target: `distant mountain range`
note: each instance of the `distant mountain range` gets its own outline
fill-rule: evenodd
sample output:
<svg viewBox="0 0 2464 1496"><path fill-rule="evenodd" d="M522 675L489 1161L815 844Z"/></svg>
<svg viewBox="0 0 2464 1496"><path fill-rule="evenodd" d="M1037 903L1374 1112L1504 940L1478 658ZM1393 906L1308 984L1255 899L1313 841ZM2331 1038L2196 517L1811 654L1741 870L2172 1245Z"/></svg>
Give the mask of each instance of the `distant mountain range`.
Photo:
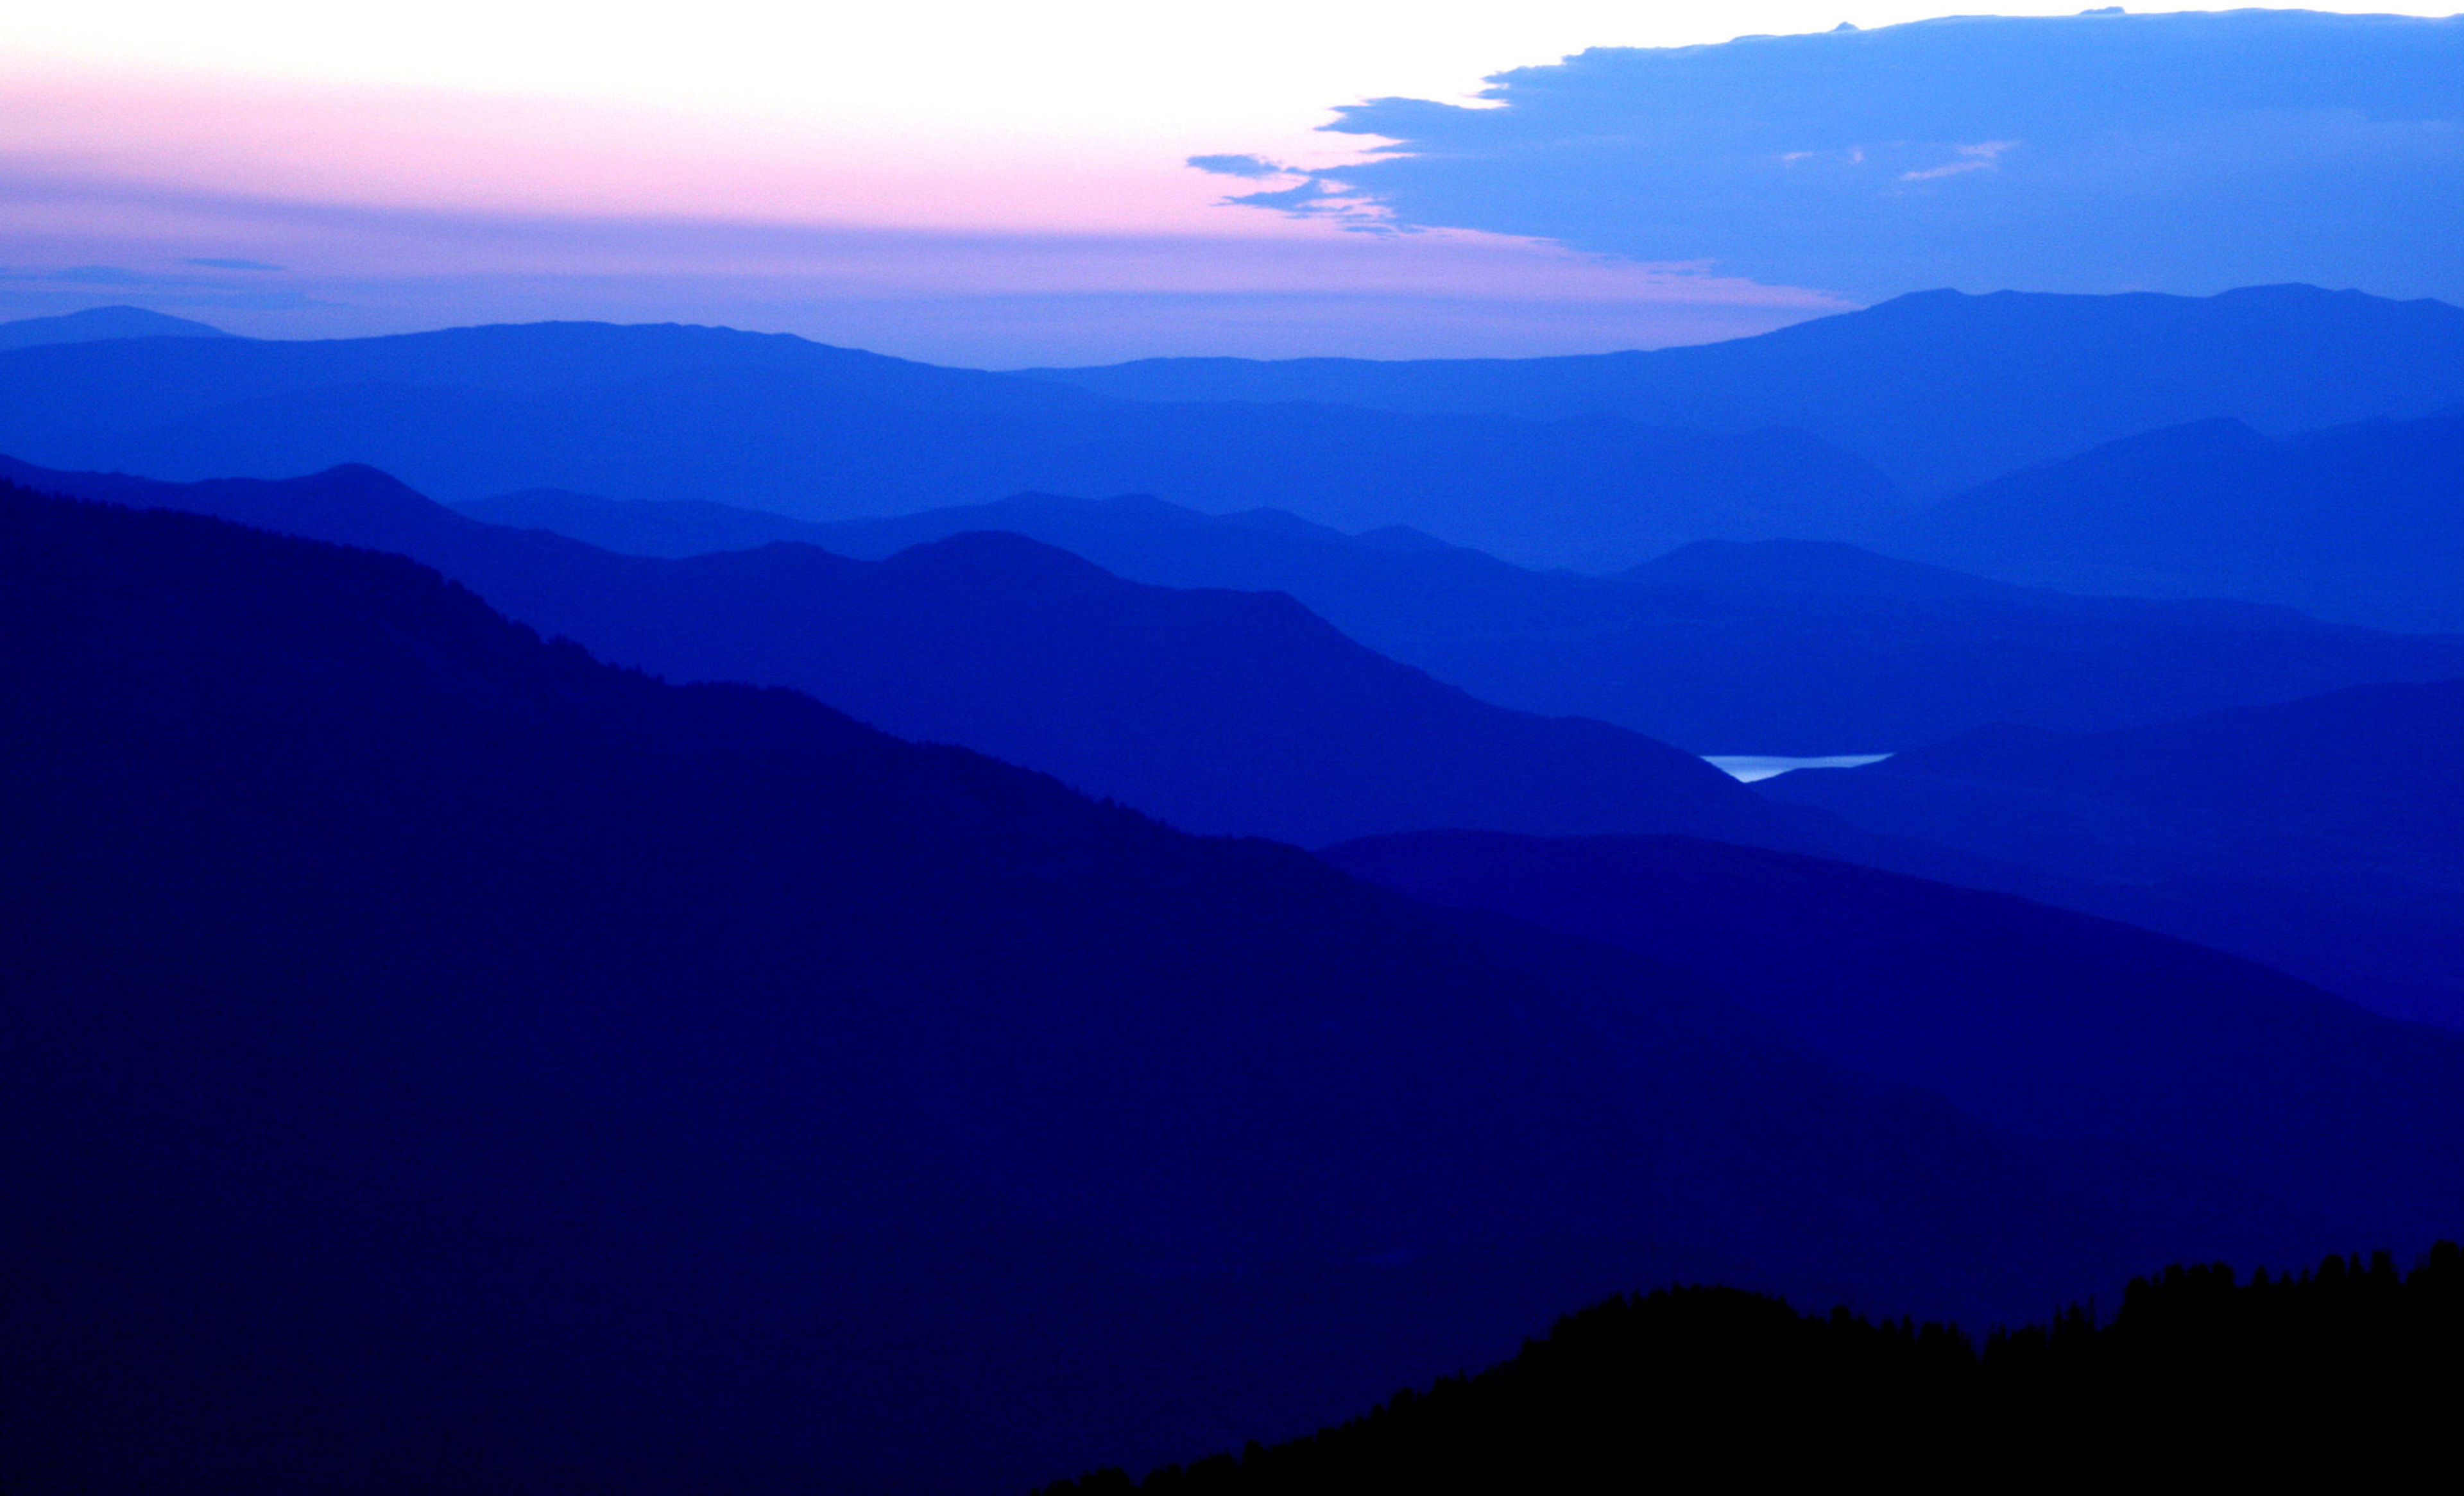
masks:
<svg viewBox="0 0 2464 1496"><path fill-rule="evenodd" d="M834 549L871 555L979 525L1018 530L1090 556L1127 576L1172 584L1282 588L1385 652L1513 706L1596 715L1701 751L1909 750L1994 725L2108 735L2087 740L2161 765L2168 786L2126 811L2044 798L2034 788L1943 782L1937 752L1915 751L1872 770L1768 783L1774 800L1831 811L1884 840L1861 842L1815 825L1727 831L1727 838L1824 853L2124 919L2262 960L2384 1011L2464 1025L2464 877L2413 860L2384 865L2290 825L2283 832L2135 825L2173 800L2261 823L2302 799L2284 781L2364 787L2438 784L2463 737L2418 724L2410 737L2357 759L2374 726L2303 698L2347 686L2456 678L2464 643L2327 627L2284 610L2247 605L2073 597L2029 590L1820 543L1697 544L1612 580L1530 572L1400 532L1348 537L1274 513L1207 517L1152 500L1078 501L1028 496L989 506L814 529ZM634 527L676 523L663 538L690 541L687 516L564 499L564 517L622 544L650 540ZM2167 725L2220 708L2265 705L2327 716L2299 741L2254 725L2267 713L2221 717L2212 731ZM2400 800L2383 820L2435 824Z"/></svg>
<svg viewBox="0 0 2464 1496"><path fill-rule="evenodd" d="M1992 481L1904 518L1879 543L1894 552L2026 583L2080 591L2155 597L2231 597L2288 605L2340 622L2415 630L2464 630L2464 407L2424 419L2377 421L2274 441L2230 419L2154 430Z"/></svg>
<svg viewBox="0 0 2464 1496"><path fill-rule="evenodd" d="M232 336L208 324L131 306L106 306L62 315L0 322L0 351L43 345L161 337L226 339Z"/></svg>
<svg viewBox="0 0 2464 1496"><path fill-rule="evenodd" d="M1607 947L1408 903L1272 844L1194 839L968 752L898 743L789 692L664 685L538 638L415 563L184 516L6 493L0 508L0 864L13 916L0 923L0 1115L11 1483L117 1490L211 1478L229 1488L976 1491L1322 1422L1396 1385L1503 1353L1540 1312L1675 1273L1986 1319L2077 1295L2151 1259L2313 1255L2326 1230L2248 1190L2160 1158L2015 1139L1925 1095L1834 1070L1699 979ZM2383 1075L2325 1072L2318 1083L2384 1111ZM2452 1234L2464 1180L2437 1177L2418 1199ZM2427 1035L2413 1064L2433 1068L2461 1042ZM2376 1142L2406 1160L2434 1140L2395 1134Z"/></svg>
<svg viewBox="0 0 2464 1496"><path fill-rule="evenodd" d="M789 338L697 327L550 323L314 342L146 338L0 351L0 450L53 468L126 470L169 479L286 475L348 463L372 464L450 503L543 488L631 499L699 500L825 521L986 502L1023 492L1149 495L1211 513L1275 507L1350 532L1402 524L1522 563L1615 572L1698 539L1884 541L1917 519L1905 494L1938 495L2184 421L2236 419L2273 435L2376 419L2408 420L2464 406L2464 310L2275 286L2206 298L1927 294L1730 343L1594 358L1430 363L1175 361L1106 370L1001 374L935 367Z"/></svg>
<svg viewBox="0 0 2464 1496"><path fill-rule="evenodd" d="M2069 881L2086 906L2260 959L2386 1009L2464 1028L2464 681L2357 687L2306 700L2212 713L2180 722L2086 736L1996 727L1854 770L1798 770L1756 786L1778 801L1826 809L1861 827L2048 871Z"/></svg>
<svg viewBox="0 0 2464 1496"><path fill-rule="evenodd" d="M1926 750L1834 779L1786 776L1749 789L1661 741L1592 719L1534 715L1490 705L1355 644L1284 595L1141 586L1014 533L960 531L869 562L793 543L677 560L621 557L551 534L478 524L363 468L296 480L173 485L0 464L0 473L59 493L182 509L417 557L539 628L677 680L741 680L804 689L885 729L993 753L1199 831L1266 835L1307 846L1392 831L1454 828L1559 835L1675 831L1833 856L2120 918L2273 964L2379 1010L2464 1025L2454 881L2273 831L2246 851L2247 833L2197 823L2147 831L2141 816L1925 777ZM1666 588L1518 573L1486 558L1391 536L1352 548L1432 560L1474 583L1455 622L1547 619L1519 657L1584 659L1591 639L1640 639L1662 660L1668 637L1723 640L1696 656L1693 699L1756 729L1755 748L1813 723L1888 721L1868 702L1898 710L1902 727L2013 704L2055 721L2108 713L2153 734L2191 702L2299 690L2305 676L2453 670L2454 644L2338 630L2262 608L2057 598L1823 547L1709 547L1655 563ZM1323 540L1287 517L1186 523L1199 533ZM1616 627L1568 609L1566 585L1622 595ZM1706 588L1718 577L1830 592ZM1664 699L1628 651L1636 700ZM2343 776L2346 764L2295 757L2296 772ZM864 529L877 543L904 538L896 524ZM1815 749L1888 746L1831 738ZM2423 761L2450 751L2425 737Z"/></svg>
<svg viewBox="0 0 2464 1496"><path fill-rule="evenodd" d="M1923 293L1763 335L1702 346L1566 358L1431 361L1160 359L1106 367L1029 371L1062 384L1122 398L1163 401L1314 402L1398 411L1554 419L1585 415L1709 430L1800 429L1872 462L1914 494L1937 495L2142 432L2200 420L2236 419L2274 436L2380 417L2413 418L2464 403L2464 310L2435 300L2397 301L2288 284L2242 289L2212 297Z"/></svg>
<svg viewBox="0 0 2464 1496"><path fill-rule="evenodd" d="M30 348L0 354L0 450L55 468L119 469L172 479L287 475L351 462L374 465L449 501L545 486L627 498L706 499L825 519L984 501L1021 491L1158 493L1207 510L1279 505L1349 529L1407 522L1530 561L1614 568L1703 535L1862 535L1904 509L1891 483L1869 466L1795 430L1722 433L1652 429L1616 418L1421 415L1315 406L1164 406L1116 400L1032 378L935 367L787 338L700 327L550 323L317 342L148 339Z"/></svg>
<svg viewBox="0 0 2464 1496"><path fill-rule="evenodd" d="M969 530L1004 530L1034 537L1134 581L1161 585L1286 591L1353 638L1489 701L1541 714L1593 716L1703 753L1817 754L1910 748L1998 722L2082 732L2161 722L2221 707L2299 698L2353 684L2464 676L2464 639L2405 637L2326 626L2282 608L2200 601L2152 602L2065 596L1884 558L1833 541L1699 542L1609 579L1530 571L1402 529L1351 536L1274 510L1213 517L1151 498L1079 500L1034 495L911 516L817 525L713 504L625 502L536 491L458 506L489 522L553 531L624 553L677 557L796 539L858 558L877 558Z"/></svg>
<svg viewBox="0 0 2464 1496"><path fill-rule="evenodd" d="M1498 709L1356 645L1285 595L1163 589L1122 581L1084 561L1014 534L962 533L871 562L791 543L672 561L619 556L554 535L486 525L441 507L371 469L347 468L298 480L166 484L117 475L62 473L0 460L0 474L47 493L202 513L288 533L402 553L436 567L527 625L578 640L606 659L677 678L791 686L903 737L957 743L1042 770L1198 832L1265 835L1308 846L1380 831L1452 825L1547 832L1682 830L1729 836L1775 833L1787 817L1699 759L1619 727Z"/></svg>

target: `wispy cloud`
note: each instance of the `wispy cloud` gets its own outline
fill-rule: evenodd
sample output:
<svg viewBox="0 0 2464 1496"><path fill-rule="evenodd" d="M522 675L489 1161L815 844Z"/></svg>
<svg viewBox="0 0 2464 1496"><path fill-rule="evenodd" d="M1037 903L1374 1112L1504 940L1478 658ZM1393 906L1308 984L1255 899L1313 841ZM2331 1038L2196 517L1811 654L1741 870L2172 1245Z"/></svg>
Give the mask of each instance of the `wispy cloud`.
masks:
<svg viewBox="0 0 2464 1496"><path fill-rule="evenodd" d="M1899 178L1903 182L1929 181L1974 171L1993 168L2001 155L2021 143L2013 141L1995 141L1953 147L1961 159L1929 168L1903 171Z"/></svg>
<svg viewBox="0 0 2464 1496"><path fill-rule="evenodd" d="M939 362L993 366L1095 362L1169 353L1428 355L1596 351L1741 336L1845 307L1820 296L1712 275L1698 266L1640 264L1499 235L1438 231L1372 240L1327 224L1270 234L1021 233L809 226L722 220L392 209L240 196L11 170L0 161L0 315L28 316L125 299L261 337L357 335L483 321L581 319L714 322L781 331ZM229 261L267 267L237 274Z"/></svg>

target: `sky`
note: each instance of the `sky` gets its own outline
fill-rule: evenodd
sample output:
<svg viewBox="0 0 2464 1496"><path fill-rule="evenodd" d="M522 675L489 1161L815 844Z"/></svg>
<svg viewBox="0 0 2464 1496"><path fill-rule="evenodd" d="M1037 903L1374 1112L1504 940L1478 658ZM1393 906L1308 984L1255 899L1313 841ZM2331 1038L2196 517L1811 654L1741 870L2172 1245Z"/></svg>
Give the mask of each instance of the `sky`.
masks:
<svg viewBox="0 0 2464 1496"><path fill-rule="evenodd" d="M1435 356L1586 352L1736 337L1897 293L2002 273L1990 257L1934 257L1851 244L1831 259L1773 249L1807 229L1800 200L1738 206L1755 231L1717 229L1718 143L1640 173L1613 160L1534 169L1631 110L1636 89L1661 94L1670 59L1743 55L1731 37L1887 28L1933 14L1927 7L1769 2L1724 6L1544 0L1516 4L912 0L896 7L706 0L693 6L515 0L301 4L284 0L94 0L0 12L0 317L133 302L260 336L314 338L543 317L726 322L948 363L1001 367L1176 354ZM1963 118L1919 142L1954 187L2002 187L2035 163L2037 140L2005 146ZM1684 194L1698 223L1634 225L1636 193ZM2395 143L2445 171L2455 109ZM2356 263L2352 283L2407 295L2404 268ZM1766 81L1688 96L1706 120ZM1843 199L1812 227L1833 236L1872 206ZM1808 148L1837 154L1859 144L1841 134ZM2328 246L2319 279L2346 269Z"/></svg>

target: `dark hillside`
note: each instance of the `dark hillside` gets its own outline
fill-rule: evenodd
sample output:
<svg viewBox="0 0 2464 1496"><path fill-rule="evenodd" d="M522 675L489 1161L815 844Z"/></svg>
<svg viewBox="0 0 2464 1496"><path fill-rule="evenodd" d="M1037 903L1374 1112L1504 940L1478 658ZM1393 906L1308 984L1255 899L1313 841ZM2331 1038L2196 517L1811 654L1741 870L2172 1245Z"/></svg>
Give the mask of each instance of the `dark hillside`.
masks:
<svg viewBox="0 0 2464 1496"><path fill-rule="evenodd" d="M2238 708L2166 724L2085 736L1991 728L1854 770L1798 771L1755 786L1782 803L1820 807L1870 831L1929 842L2102 888L2126 917L2263 960L2394 1013L2464 1026L2464 682L2361 686L2300 701Z"/></svg>
<svg viewBox="0 0 2464 1496"><path fill-rule="evenodd" d="M1321 853L1333 864L1417 899L1496 912L1622 948L1705 979L1837 1063L1945 1094L1968 1112L2031 1136L2099 1139L2174 1156L2302 1203L2378 1240L2412 1241L2453 1232L2438 1200L2464 1197L2464 1037L2377 1016L2271 970L2139 929L2023 900L1811 857L1675 837L1551 839L1426 832L1347 844Z"/></svg>
<svg viewBox="0 0 2464 1496"><path fill-rule="evenodd" d="M2 1476L12 1489L983 1490L1112 1458L1324 1422L1384 1388L1498 1353L1537 1314L1678 1270L1933 1311L2013 1313L2171 1251L2294 1251L2317 1237L2240 1191L2148 1163L2019 1145L1921 1095L1846 1081L1698 981L1606 949L1425 911L1271 843L1196 840L969 752L899 743L788 692L662 685L539 639L416 564L173 515L38 498L0 493L0 872L13 903L0 935L11 999L0 1012Z"/></svg>

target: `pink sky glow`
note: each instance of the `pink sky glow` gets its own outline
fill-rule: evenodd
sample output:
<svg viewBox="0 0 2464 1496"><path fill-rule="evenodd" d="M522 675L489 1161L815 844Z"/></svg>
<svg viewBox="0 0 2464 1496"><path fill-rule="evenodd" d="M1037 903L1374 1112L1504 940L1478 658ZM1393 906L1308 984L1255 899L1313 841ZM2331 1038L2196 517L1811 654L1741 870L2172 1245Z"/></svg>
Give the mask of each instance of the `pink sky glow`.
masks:
<svg viewBox="0 0 2464 1496"><path fill-rule="evenodd" d="M1180 142L1046 130L1011 137L823 126L792 115L424 87L18 64L0 68L0 315L21 316L126 300L264 337L346 336L473 321L570 318L705 321L785 331L931 360L996 366L1188 353L1515 356L1697 341L1766 330L1845 305L1812 292L1573 253L1549 244L1472 232L1367 233L1219 205L1235 182L1186 167ZM250 260L278 271L200 266L199 259ZM1189 146L1228 143L1193 129ZM1341 155L1304 137L1320 161Z"/></svg>

